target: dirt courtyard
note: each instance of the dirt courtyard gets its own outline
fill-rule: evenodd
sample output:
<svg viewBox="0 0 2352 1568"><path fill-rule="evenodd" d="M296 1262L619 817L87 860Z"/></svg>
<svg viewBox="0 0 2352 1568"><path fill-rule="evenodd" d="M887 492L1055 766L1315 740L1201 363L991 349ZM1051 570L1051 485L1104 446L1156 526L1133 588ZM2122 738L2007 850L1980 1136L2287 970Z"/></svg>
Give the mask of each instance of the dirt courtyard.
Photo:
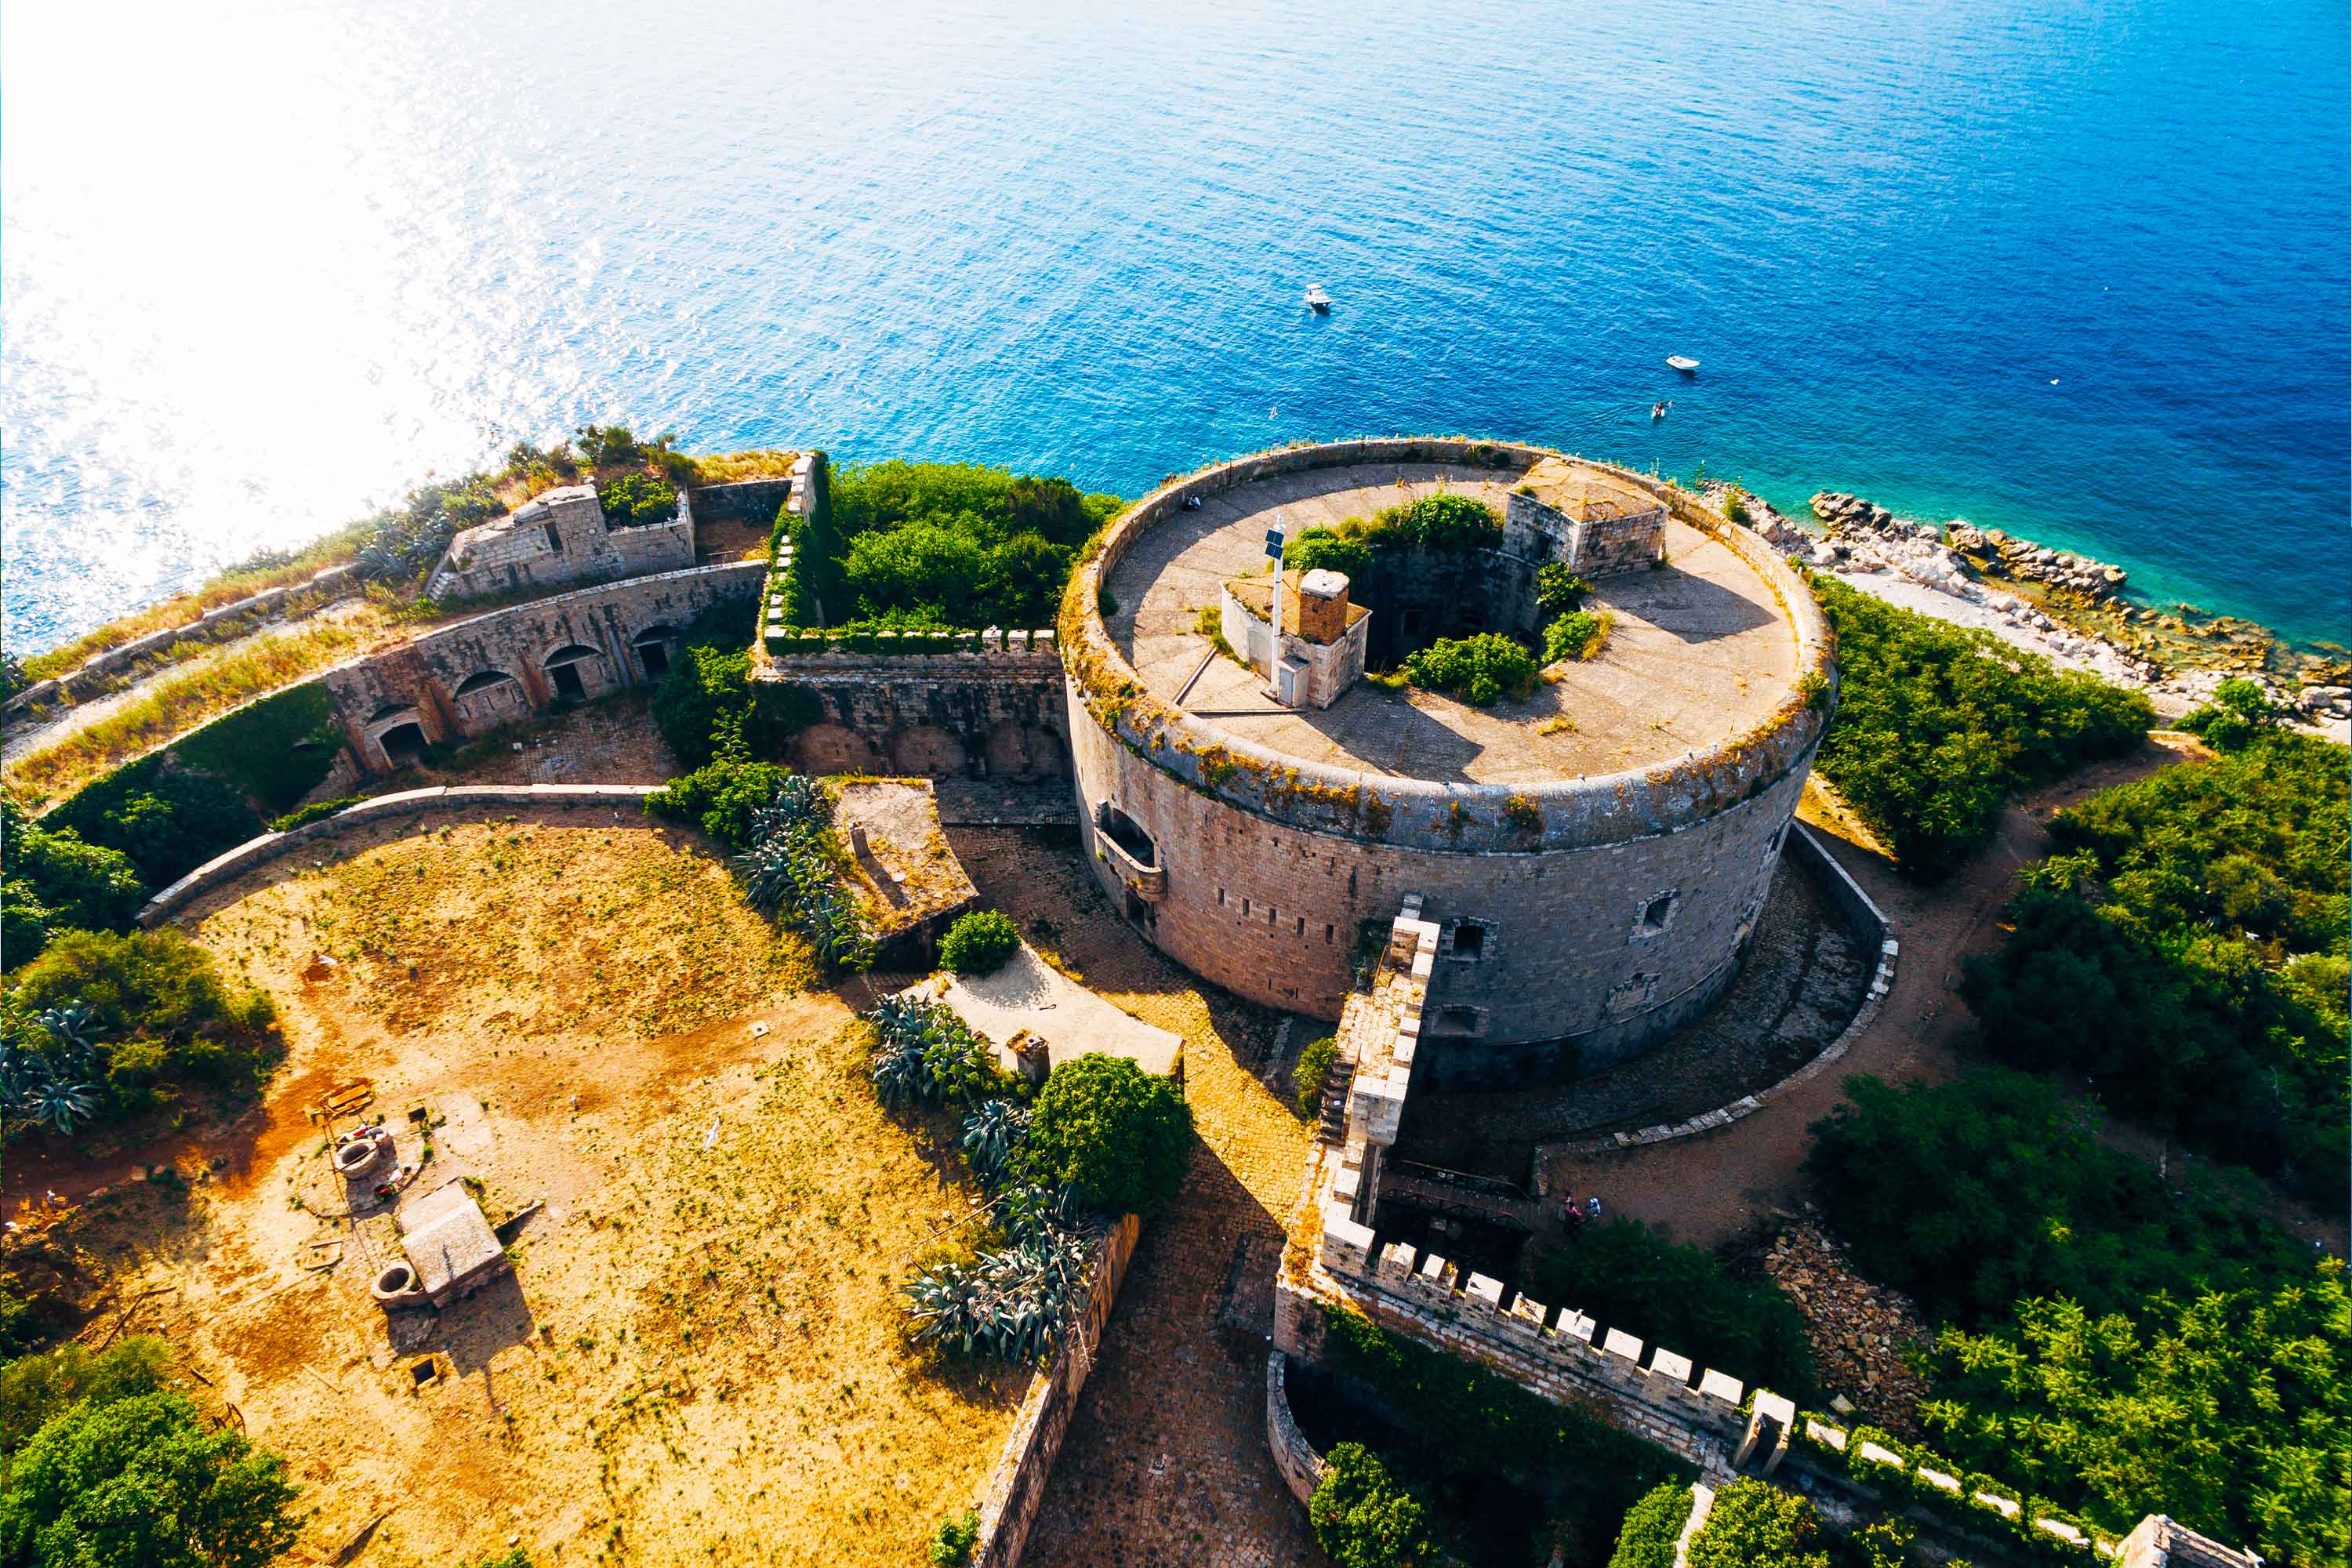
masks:
<svg viewBox="0 0 2352 1568"><path fill-rule="evenodd" d="M806 952L745 909L723 864L688 837L598 811L490 823L427 820L357 833L204 900L187 919L199 942L278 998L290 1055L267 1097L162 1236L145 1227L126 1259L121 1299L145 1297L133 1329L166 1336L260 1441L287 1455L313 1514L299 1553L311 1561L444 1568L520 1543L539 1563L919 1563L937 1521L976 1501L1030 1374L994 1367L932 1368L907 1350L898 1288L912 1262L969 1213L971 1198L942 1128L887 1116L872 1095L850 1019L866 987L810 991ZM467 1177L493 1223L543 1201L517 1234L513 1276L443 1311L420 1346L396 1352L367 1288L396 1245L387 1215L352 1216L320 1155L327 1130L305 1115L332 1084L369 1079L404 1160L433 1148L412 1194Z"/></svg>

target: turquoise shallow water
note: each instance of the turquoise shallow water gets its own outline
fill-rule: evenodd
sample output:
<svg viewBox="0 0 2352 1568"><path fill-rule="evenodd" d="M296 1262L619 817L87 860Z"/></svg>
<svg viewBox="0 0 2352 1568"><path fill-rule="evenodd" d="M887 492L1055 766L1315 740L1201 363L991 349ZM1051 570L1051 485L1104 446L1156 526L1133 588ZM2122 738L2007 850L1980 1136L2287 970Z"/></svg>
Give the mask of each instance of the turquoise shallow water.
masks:
<svg viewBox="0 0 2352 1568"><path fill-rule="evenodd" d="M1253 8L1177 0L1123 16L1080 5L781 6L719 0L670 7L236 0L191 8L92 3L0 14L0 507L10 643L37 647L262 548L296 542L512 441L613 415L704 448L818 441L845 457L976 457L1135 494L1168 471L1285 439L1413 429L1521 436L1672 472L1735 475L1785 506L1828 486L1931 517L1961 516L2122 562L2148 592L2258 616L2304 639L2347 635L2347 37L2342 4L2088 3L1497 5ZM1314 280L1340 300L1323 321L1297 303ZM1672 352L1705 362L1691 383L1663 367Z"/></svg>

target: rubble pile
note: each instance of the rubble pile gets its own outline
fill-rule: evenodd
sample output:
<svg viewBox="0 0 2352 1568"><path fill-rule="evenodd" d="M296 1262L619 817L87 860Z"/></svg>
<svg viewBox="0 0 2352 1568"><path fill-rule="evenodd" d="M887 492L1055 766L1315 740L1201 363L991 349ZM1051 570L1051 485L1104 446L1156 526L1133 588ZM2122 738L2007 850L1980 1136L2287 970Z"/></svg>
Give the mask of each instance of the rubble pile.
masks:
<svg viewBox="0 0 2352 1568"><path fill-rule="evenodd" d="M1908 1441L1924 1437L1916 1409L1927 1392L1927 1381L1906 1363L1906 1354L1926 1352L1934 1339L1916 1306L1902 1293L1872 1285L1854 1270L1843 1246L1810 1219L1795 1222L1776 1239L1763 1265L1766 1273L1803 1311L1819 1380L1839 1415L1852 1412Z"/></svg>

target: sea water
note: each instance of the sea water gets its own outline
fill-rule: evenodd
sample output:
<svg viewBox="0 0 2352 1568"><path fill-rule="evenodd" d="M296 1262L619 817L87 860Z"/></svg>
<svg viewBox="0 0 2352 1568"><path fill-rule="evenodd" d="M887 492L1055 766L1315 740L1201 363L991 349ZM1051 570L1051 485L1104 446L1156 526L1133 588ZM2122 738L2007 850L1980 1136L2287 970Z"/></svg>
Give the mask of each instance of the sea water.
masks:
<svg viewBox="0 0 2352 1568"><path fill-rule="evenodd" d="M823 443L838 456L978 458L1135 495L1171 470L1283 441L1380 432L1472 432L1540 441L1670 473L1735 477L1784 507L1836 487L1928 519L1959 516L2124 563L2149 595L2252 615L2307 640L2347 632L2347 37L2342 0L2010 0L1431 4L859 4L219 0L203 6L83 0L0 16L0 504L10 646L34 649L261 550L296 542L526 438L614 418L701 449ZM1299 303L1317 281L1339 300L1327 319Z"/></svg>

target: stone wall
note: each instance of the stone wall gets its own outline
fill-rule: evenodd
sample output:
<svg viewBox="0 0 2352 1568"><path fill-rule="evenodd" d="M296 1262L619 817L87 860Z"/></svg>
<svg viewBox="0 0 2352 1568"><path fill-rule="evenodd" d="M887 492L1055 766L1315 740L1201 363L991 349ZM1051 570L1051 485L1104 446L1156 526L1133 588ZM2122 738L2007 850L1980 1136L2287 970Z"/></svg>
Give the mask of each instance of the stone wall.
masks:
<svg viewBox="0 0 2352 1568"><path fill-rule="evenodd" d="M1266 1380L1266 1416L1269 1444L1276 1467L1290 1490L1302 1505L1309 1503L1325 1470L1325 1462L1300 1431L1291 1407L1286 1388L1288 1356L1278 1348L1268 1352Z"/></svg>
<svg viewBox="0 0 2352 1568"><path fill-rule="evenodd" d="M1385 921L1408 893L1421 893L1430 918L1453 928L1474 921L1484 934L1475 961L1449 951L1441 963L1429 1069L1441 1083L1525 1082L1597 1070L1633 1053L1705 1010L1734 976L1802 787L1802 771L1786 773L1758 795L1697 822L1630 842L1508 852L1402 846L1308 829L1230 807L1086 721L1074 698L1073 753L1087 850L1115 902L1124 898L1118 865L1093 826L1098 803L1115 806L1151 840L1165 882L1158 900L1130 913L1158 947L1192 970L1255 1001L1336 1019L1353 984L1352 957L1362 924ZM1668 900L1654 931L1644 918L1660 899Z"/></svg>
<svg viewBox="0 0 2352 1568"><path fill-rule="evenodd" d="M305 582L270 589L217 607L191 621L153 632L95 655L73 671L56 679L35 683L7 700L4 710L13 714L68 699L79 700L97 694L107 678L128 670L142 658L160 654L184 640L213 640L241 635L286 609L290 600L316 595L324 604L355 590L360 584L359 569L353 563L324 568Z"/></svg>
<svg viewBox="0 0 2352 1568"><path fill-rule="evenodd" d="M218 889L297 848L340 836L354 827L442 811L491 815L524 809L606 807L641 814L644 798L659 786L620 784L534 785L501 786L439 786L374 797L357 803L331 816L283 833L269 833L247 841L204 864L153 896L137 913L142 928L152 928L202 895Z"/></svg>
<svg viewBox="0 0 2352 1568"><path fill-rule="evenodd" d="M404 744L462 741L562 700L583 700L607 691L656 680L677 647L677 637L698 614L718 603L754 598L765 570L764 563L748 562L692 568L582 589L489 612L423 635L408 643L329 671L325 679L355 758L364 773L382 773L399 764Z"/></svg>
<svg viewBox="0 0 2352 1568"><path fill-rule="evenodd" d="M803 771L1031 781L1065 777L1069 773L1067 720L1059 660L1050 644L1031 647L1024 634L1020 647L1006 647L1004 637L982 651L934 653L796 652L769 660L756 678L796 689L813 700L808 721L795 733L782 760Z"/></svg>
<svg viewBox="0 0 2352 1568"><path fill-rule="evenodd" d="M790 493L793 481L789 476L695 488L690 494L694 517L709 522L744 522L771 528Z"/></svg>
<svg viewBox="0 0 2352 1568"><path fill-rule="evenodd" d="M970 1559L973 1568L1017 1568L1050 1476L1139 1235L1139 1216L1128 1214L1114 1225L1097 1252L1087 1303L1046 1373L1034 1377L980 1504L980 1540Z"/></svg>
<svg viewBox="0 0 2352 1568"><path fill-rule="evenodd" d="M504 517L458 532L426 582L426 595L436 598L466 598L532 587L609 580L691 567L695 558L692 502L682 489L673 517L658 522L614 527L607 524L594 485L580 484L547 490Z"/></svg>

